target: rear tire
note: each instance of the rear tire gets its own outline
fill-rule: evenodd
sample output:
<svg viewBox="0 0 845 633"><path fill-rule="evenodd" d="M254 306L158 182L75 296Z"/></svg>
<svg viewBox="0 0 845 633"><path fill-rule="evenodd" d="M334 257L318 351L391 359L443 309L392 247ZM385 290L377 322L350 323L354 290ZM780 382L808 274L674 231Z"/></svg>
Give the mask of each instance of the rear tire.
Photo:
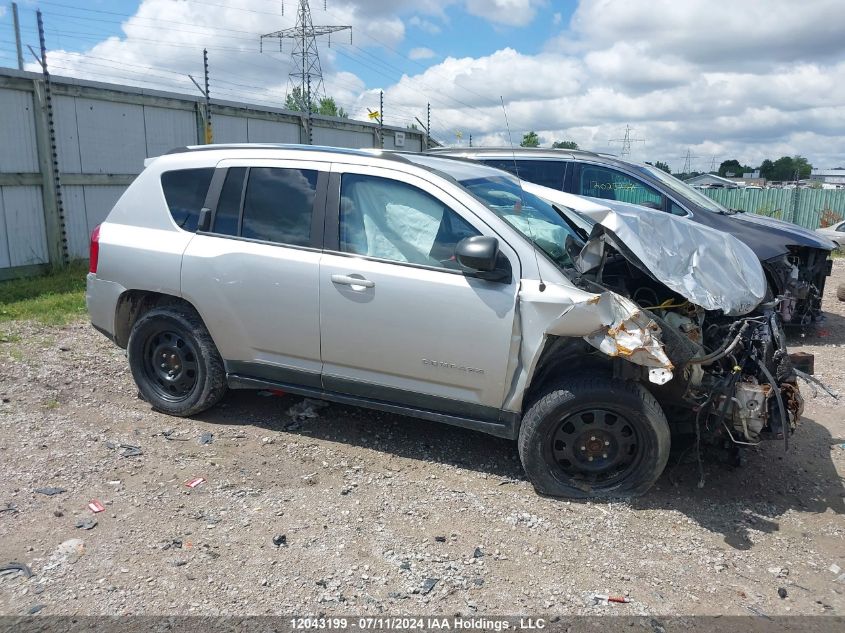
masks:
<svg viewBox="0 0 845 633"><path fill-rule="evenodd" d="M634 496L644 494L661 475L669 458L670 444L670 429L663 411L652 395L639 384L603 377L573 377L562 382L533 404L524 417L519 433L518 448L523 467L538 493L553 496L576 498L601 498Z"/></svg>
<svg viewBox="0 0 845 633"><path fill-rule="evenodd" d="M159 411L176 416L189 416L210 408L220 400L227 390L224 364L200 316L191 308L179 306L166 306L153 309L141 316L132 327L127 348L130 368L142 398Z"/></svg>

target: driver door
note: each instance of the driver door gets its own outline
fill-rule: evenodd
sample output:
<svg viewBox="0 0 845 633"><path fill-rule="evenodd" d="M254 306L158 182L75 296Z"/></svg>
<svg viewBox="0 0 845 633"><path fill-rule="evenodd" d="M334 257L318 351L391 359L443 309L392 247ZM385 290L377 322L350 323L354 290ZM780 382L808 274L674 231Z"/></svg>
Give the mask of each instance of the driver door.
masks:
<svg viewBox="0 0 845 633"><path fill-rule="evenodd" d="M467 235L496 235L468 209L425 179L388 169L334 164L329 185L324 253L320 265L320 321L324 389L477 419L497 420L505 395L519 276L519 263L514 251L499 237L500 251L508 258L514 274L505 282L488 281L462 273L454 257L455 244Z"/></svg>

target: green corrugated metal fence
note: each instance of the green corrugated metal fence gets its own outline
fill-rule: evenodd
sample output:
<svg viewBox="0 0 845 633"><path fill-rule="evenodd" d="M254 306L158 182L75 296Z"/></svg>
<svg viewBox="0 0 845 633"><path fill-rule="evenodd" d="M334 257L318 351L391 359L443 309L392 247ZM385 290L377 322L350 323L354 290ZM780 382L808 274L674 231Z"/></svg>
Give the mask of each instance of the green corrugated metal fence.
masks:
<svg viewBox="0 0 845 633"><path fill-rule="evenodd" d="M792 222L810 229L816 229L823 225L827 226L845 218L845 190L799 189L704 189L703 193L724 206Z"/></svg>

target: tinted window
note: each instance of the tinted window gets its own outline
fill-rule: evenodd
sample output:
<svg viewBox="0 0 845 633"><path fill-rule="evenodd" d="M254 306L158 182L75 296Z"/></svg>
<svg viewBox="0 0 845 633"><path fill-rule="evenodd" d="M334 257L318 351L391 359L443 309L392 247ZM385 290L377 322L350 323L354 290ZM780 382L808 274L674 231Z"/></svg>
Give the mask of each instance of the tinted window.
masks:
<svg viewBox="0 0 845 633"><path fill-rule="evenodd" d="M306 246L310 244L311 221L318 174L317 170L308 170L255 167L250 169L244 203L241 233L242 237L264 240L293 245Z"/></svg>
<svg viewBox="0 0 845 633"><path fill-rule="evenodd" d="M234 236L238 235L238 225L243 187L243 183L246 171L246 167L238 167L228 169L215 214L214 232Z"/></svg>
<svg viewBox="0 0 845 633"><path fill-rule="evenodd" d="M836 230L838 231L836 232L845 232L845 222L844 222L840 224Z"/></svg>
<svg viewBox="0 0 845 633"><path fill-rule="evenodd" d="M462 238L481 234L456 213L434 197L411 185L383 178L353 174L344 174L341 181L340 226L340 249L345 252L402 262L455 269L459 268L454 255L456 245Z"/></svg>
<svg viewBox="0 0 845 633"><path fill-rule="evenodd" d="M161 176L162 187L169 210L173 219L180 228L189 231L196 231L199 213L203 205L215 168L197 168L164 172Z"/></svg>
<svg viewBox="0 0 845 633"><path fill-rule="evenodd" d="M566 162L555 160L527 160L519 159L515 161L510 159L486 159L482 161L488 165L513 173L523 180L558 190L562 190L566 168Z"/></svg>
<svg viewBox="0 0 845 633"><path fill-rule="evenodd" d="M618 171L606 167L587 164L582 164L580 179L580 195L637 204L658 209L662 209L662 195L653 188Z"/></svg>

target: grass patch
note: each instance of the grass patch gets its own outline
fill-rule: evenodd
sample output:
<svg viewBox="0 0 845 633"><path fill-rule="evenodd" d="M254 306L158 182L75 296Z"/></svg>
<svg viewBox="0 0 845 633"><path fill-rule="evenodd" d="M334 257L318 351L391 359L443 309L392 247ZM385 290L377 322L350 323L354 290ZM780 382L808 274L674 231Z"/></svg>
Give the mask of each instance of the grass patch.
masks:
<svg viewBox="0 0 845 633"><path fill-rule="evenodd" d="M87 267L86 263L74 263L66 268L57 270L46 275L0 282L0 321L34 320L47 325L62 325L86 313L85 291Z"/></svg>

